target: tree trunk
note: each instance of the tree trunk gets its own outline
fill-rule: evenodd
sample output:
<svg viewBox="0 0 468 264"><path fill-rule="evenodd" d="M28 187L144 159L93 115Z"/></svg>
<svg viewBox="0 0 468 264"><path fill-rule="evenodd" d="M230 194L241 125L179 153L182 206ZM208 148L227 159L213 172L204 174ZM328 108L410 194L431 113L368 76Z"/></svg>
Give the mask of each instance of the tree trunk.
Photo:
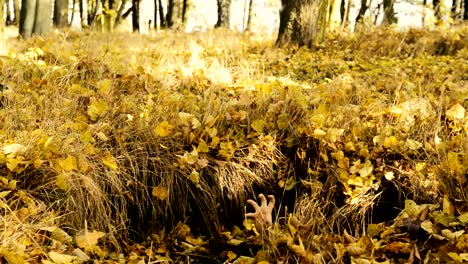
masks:
<svg viewBox="0 0 468 264"><path fill-rule="evenodd" d="M252 15L253 11L252 13L253 5L253 0L248 0L249 2L247 17L247 20L246 31L250 32L252 29ZM297 0L292 0L295 1Z"/></svg>
<svg viewBox="0 0 468 264"><path fill-rule="evenodd" d="M180 0L168 0L168 7L166 17L166 23L168 27L170 27L177 26L181 21L181 4Z"/></svg>
<svg viewBox="0 0 468 264"><path fill-rule="evenodd" d="M161 28L165 28L167 27L166 20L164 16L164 11L163 9L162 0L158 0L158 10L159 14L160 26Z"/></svg>
<svg viewBox="0 0 468 264"><path fill-rule="evenodd" d="M383 20L383 24L388 25L392 24L397 23L397 19L395 14L394 7L395 0L383 0L384 15Z"/></svg>
<svg viewBox="0 0 468 264"><path fill-rule="evenodd" d="M14 13L14 17L13 24L17 25L19 23L20 13L20 9L19 0L13 0Z"/></svg>
<svg viewBox="0 0 468 264"><path fill-rule="evenodd" d="M101 8L101 4L100 0L95 0L94 5L90 5L88 2L88 16L87 23L89 26L93 25L94 21L98 14Z"/></svg>
<svg viewBox="0 0 468 264"><path fill-rule="evenodd" d="M468 20L468 0L464 0L464 9L463 18L464 20Z"/></svg>
<svg viewBox="0 0 468 264"><path fill-rule="evenodd" d="M218 14L218 20L216 26L217 27L224 27L229 28L230 26L230 12L231 0L217 0Z"/></svg>
<svg viewBox="0 0 468 264"><path fill-rule="evenodd" d="M6 23L5 22L4 18L5 10L4 11L5 4L4 0L0 0L0 40L3 40L3 37ZM7 1L8 3L8 0ZM8 13L8 10L7 11Z"/></svg>
<svg viewBox="0 0 468 264"><path fill-rule="evenodd" d="M85 0L79 0L79 10L80 14L81 26L83 28L87 27L89 25L88 22L88 15L87 11L88 11L87 5L87 1Z"/></svg>
<svg viewBox="0 0 468 264"><path fill-rule="evenodd" d="M4 10L3 14L6 13L6 25L11 25L13 21L10 10L10 1L8 0L5 2L4 0L0 0L0 3L6 2L4 3L5 5L5 12ZM3 4L2 5L3 7Z"/></svg>
<svg viewBox="0 0 468 264"><path fill-rule="evenodd" d="M363 18L366 12L369 7L367 4L367 0L361 0L361 4L358 15L357 14L356 20L356 24Z"/></svg>
<svg viewBox="0 0 468 264"><path fill-rule="evenodd" d="M127 0L122 0L121 2L120 0L120 5L117 11L117 13L115 25L118 25L123 19L123 13L125 6L127 2Z"/></svg>
<svg viewBox="0 0 468 264"><path fill-rule="evenodd" d="M22 0L21 9L20 19L19 24L19 31L20 35L24 38L28 38L32 36L34 25L35 16L36 8L36 0Z"/></svg>
<svg viewBox="0 0 468 264"><path fill-rule="evenodd" d="M283 8L280 14L280 23L279 32L276 44L280 47L284 46L289 43L295 45L312 47L314 44L322 42L324 39L326 30L326 19L328 15L328 10L329 4L327 0L282 0Z"/></svg>
<svg viewBox="0 0 468 264"><path fill-rule="evenodd" d="M68 26L68 11L69 1L67 0L55 0L53 16L53 24L58 28L63 28L67 26Z"/></svg>
<svg viewBox="0 0 468 264"><path fill-rule="evenodd" d="M139 0L132 0L132 27L134 32L136 32L140 30L139 23L139 11L140 9L139 4Z"/></svg>
<svg viewBox="0 0 468 264"><path fill-rule="evenodd" d="M38 0L36 6L36 10L34 24L33 33L36 34L41 35L45 34L49 32L51 27L51 22L52 14L53 0Z"/></svg>
<svg viewBox="0 0 468 264"><path fill-rule="evenodd" d="M330 14L329 25L329 29L330 31L334 31L339 28L340 28L342 16L341 9L342 4L342 0L332 0L331 12Z"/></svg>

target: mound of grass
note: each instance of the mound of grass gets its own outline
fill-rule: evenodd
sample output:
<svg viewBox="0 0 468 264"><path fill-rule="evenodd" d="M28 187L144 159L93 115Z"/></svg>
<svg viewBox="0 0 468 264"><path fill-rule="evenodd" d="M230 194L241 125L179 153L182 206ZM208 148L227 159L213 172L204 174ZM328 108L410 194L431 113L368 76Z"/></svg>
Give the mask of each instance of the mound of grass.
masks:
<svg viewBox="0 0 468 264"><path fill-rule="evenodd" d="M371 244L370 224L395 221L393 226L385 225L378 230L397 233L414 222L433 221L435 226L445 223L438 218L436 204L444 200L444 214L462 221L468 199L466 190L468 118L464 111L468 108L466 27L453 32L427 31L393 32L389 30L336 37L325 47L276 49L271 43L252 40L245 36L216 32L188 35L165 33L152 37L129 34L65 33L18 43L10 55L1 59L0 152L2 229L11 231L2 233L2 252L8 262L13 256L36 261L47 258L56 263L59 257L73 257L73 261L87 261L86 257L117 260L121 257L108 251L126 252L128 259L158 258L165 262L182 251L183 255L213 254L213 258L234 260L245 249L267 247L248 261L269 261L273 258L304 263L341 262L351 258L374 259L368 252L372 248L393 258L409 258L414 249L404 247L399 253ZM274 195L277 201L269 227L262 231L250 219L244 219L247 201L261 193ZM226 252L215 248L207 250L209 240L226 245ZM409 200L434 206L408 206ZM426 254L430 249L425 248L417 254ZM424 209L433 213L422 217ZM137 241L152 252L144 251Z"/></svg>

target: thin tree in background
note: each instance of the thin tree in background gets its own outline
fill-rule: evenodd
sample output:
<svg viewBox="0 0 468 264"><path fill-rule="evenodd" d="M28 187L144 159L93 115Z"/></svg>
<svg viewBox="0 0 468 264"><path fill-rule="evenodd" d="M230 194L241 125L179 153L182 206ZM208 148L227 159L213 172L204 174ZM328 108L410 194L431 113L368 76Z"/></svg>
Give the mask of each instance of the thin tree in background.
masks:
<svg viewBox="0 0 468 264"><path fill-rule="evenodd" d="M280 21L279 32L276 44L280 47L284 46L287 44L292 44L311 47L315 44L324 41L327 24L327 18L329 14L329 4L328 0L282 0L283 8L280 14Z"/></svg>
<svg viewBox="0 0 468 264"><path fill-rule="evenodd" d="M217 24L214 26L219 27L224 27L229 28L230 26L230 12L231 0L217 0L217 5L218 17Z"/></svg>
<svg viewBox="0 0 468 264"><path fill-rule="evenodd" d="M12 24L17 25L19 22L20 13L20 9L19 0L13 0L14 17L14 19L12 23Z"/></svg>
<svg viewBox="0 0 468 264"><path fill-rule="evenodd" d="M328 22L328 26L330 31L333 31L339 28L340 28L342 21L342 15L343 13L341 9L342 9L342 0L332 0L331 3L331 10Z"/></svg>
<svg viewBox="0 0 468 264"><path fill-rule="evenodd" d="M4 1L4 7L5 9L2 16L2 18L5 14L6 12L6 25L11 25L13 20L10 10L10 2L9 0L5 1L4 0L0 0L0 3L3 3ZM3 4L2 5L3 7Z"/></svg>
<svg viewBox="0 0 468 264"><path fill-rule="evenodd" d="M22 0L21 7L21 11L19 25L19 32L22 37L27 38L31 37L33 30L35 17L36 7L36 0Z"/></svg>
<svg viewBox="0 0 468 264"><path fill-rule="evenodd" d="M252 13L253 7L253 0L247 0L245 1L249 1L247 15L247 20L246 31L251 31L252 25L252 15L253 11Z"/></svg>
<svg viewBox="0 0 468 264"><path fill-rule="evenodd" d="M463 4L464 9L463 18L464 20L468 20L468 0L464 0L464 6Z"/></svg>
<svg viewBox="0 0 468 264"><path fill-rule="evenodd" d="M55 0L53 14L53 24L58 28L63 28L67 26L68 26L68 9L69 1L67 0Z"/></svg>
<svg viewBox="0 0 468 264"><path fill-rule="evenodd" d="M159 16L159 23L161 28L166 28L167 26L166 19L164 15L163 5L162 4L162 0L157 0L158 2L158 8L156 12L158 12Z"/></svg>
<svg viewBox="0 0 468 264"><path fill-rule="evenodd" d="M168 4L167 7L168 7L166 15L166 22L168 27L176 27L181 21L181 1L179 0L168 0Z"/></svg>
<svg viewBox="0 0 468 264"><path fill-rule="evenodd" d="M49 32L51 27L51 23L53 4L53 0L38 0L36 5L36 9L34 25L33 32L35 34L41 35L45 34Z"/></svg>
<svg viewBox="0 0 468 264"><path fill-rule="evenodd" d="M5 4L4 0L0 0L0 40L4 40L3 39L5 27L5 22L4 17L5 13L4 12ZM8 10L7 11L8 13Z"/></svg>
<svg viewBox="0 0 468 264"><path fill-rule="evenodd" d="M383 24L389 25L390 24L394 24L398 22L394 9L394 6L395 0L383 0L383 7L384 11Z"/></svg>
<svg viewBox="0 0 468 264"><path fill-rule="evenodd" d="M132 0L132 27L134 32L136 32L140 30L139 19L139 12L140 8L139 3L140 5L139 0Z"/></svg>

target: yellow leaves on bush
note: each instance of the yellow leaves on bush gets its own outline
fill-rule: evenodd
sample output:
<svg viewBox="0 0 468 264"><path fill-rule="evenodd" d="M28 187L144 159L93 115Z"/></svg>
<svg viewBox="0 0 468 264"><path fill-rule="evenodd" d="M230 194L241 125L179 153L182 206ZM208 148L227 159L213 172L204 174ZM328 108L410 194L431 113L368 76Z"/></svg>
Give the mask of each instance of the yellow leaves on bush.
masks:
<svg viewBox="0 0 468 264"><path fill-rule="evenodd" d="M168 189L160 185L159 186L155 186L152 191L152 195L160 200L166 200L168 198L169 194Z"/></svg>
<svg viewBox="0 0 468 264"><path fill-rule="evenodd" d="M263 120L254 120L251 125L251 128L255 130L258 133L263 133L264 131L265 125L266 127L266 122Z"/></svg>
<svg viewBox="0 0 468 264"><path fill-rule="evenodd" d="M56 186L60 188L61 190L66 191L69 189L68 182L68 175L63 173L58 175L57 176L55 182Z"/></svg>
<svg viewBox="0 0 468 264"><path fill-rule="evenodd" d="M197 185L199 185L200 180L200 176L198 171L194 170L192 170L192 171L188 177L189 180L193 183Z"/></svg>
<svg viewBox="0 0 468 264"><path fill-rule="evenodd" d="M111 91L111 87L112 81L108 79L102 79L104 80L100 80L97 84L97 90L101 95L106 96L110 95Z"/></svg>
<svg viewBox="0 0 468 264"><path fill-rule="evenodd" d="M65 159L58 160L58 164L59 168L63 171L68 172L72 171L77 170L77 161L75 157L70 155Z"/></svg>
<svg viewBox="0 0 468 264"><path fill-rule="evenodd" d="M451 172L457 175L463 175L464 171L463 165L462 164L459 159L459 155L461 154L454 152L449 152L447 155L447 165Z"/></svg>
<svg viewBox="0 0 468 264"><path fill-rule="evenodd" d="M179 155L176 155L183 164L187 164L191 165L195 164L198 160L199 156L198 154L198 150L194 147L192 151L190 152L185 152L183 156Z"/></svg>
<svg viewBox="0 0 468 264"><path fill-rule="evenodd" d="M206 142L202 139L200 139L199 142L197 149L198 152L201 153L205 153L209 152L209 148Z"/></svg>
<svg viewBox="0 0 468 264"><path fill-rule="evenodd" d="M103 156L102 159L103 164L109 168L110 169L114 171L116 171L118 169L118 165L115 158L112 155L109 151L106 151Z"/></svg>
<svg viewBox="0 0 468 264"><path fill-rule="evenodd" d="M162 121L159 125L158 124L154 130L155 134L160 137L166 137L172 134L172 129L173 131L174 126L169 123L169 122L165 120L166 121Z"/></svg>
<svg viewBox="0 0 468 264"><path fill-rule="evenodd" d="M92 121L96 121L99 117L103 116L104 113L108 110L109 106L107 102L105 100L101 99L92 98L89 106L87 112L90 117L90 118Z"/></svg>
<svg viewBox="0 0 468 264"><path fill-rule="evenodd" d="M399 146L399 142L397 138L393 136L389 136L391 137L387 137L384 139L383 146L386 148L391 148L393 149L398 147Z"/></svg>

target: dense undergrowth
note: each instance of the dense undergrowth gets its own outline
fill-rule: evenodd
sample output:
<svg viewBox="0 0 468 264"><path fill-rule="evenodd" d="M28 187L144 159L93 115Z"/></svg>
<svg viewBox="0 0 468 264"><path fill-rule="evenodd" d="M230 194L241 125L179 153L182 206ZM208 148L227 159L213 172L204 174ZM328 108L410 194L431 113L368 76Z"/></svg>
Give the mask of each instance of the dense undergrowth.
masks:
<svg viewBox="0 0 468 264"><path fill-rule="evenodd" d="M278 49L269 42L225 32L183 35L172 33L161 33L151 37L127 34L67 33L17 42L9 55L1 58L0 137L0 156L1 254L6 262L81 263L93 259L100 262L121 263L191 262L208 263L392 263L422 261L466 261L468 209L468 113L468 28L462 27L455 30L393 32L388 29L331 37L325 45L309 49L293 47ZM272 225L262 230L254 220L245 218L247 199L255 199L261 192L276 197Z"/></svg>

